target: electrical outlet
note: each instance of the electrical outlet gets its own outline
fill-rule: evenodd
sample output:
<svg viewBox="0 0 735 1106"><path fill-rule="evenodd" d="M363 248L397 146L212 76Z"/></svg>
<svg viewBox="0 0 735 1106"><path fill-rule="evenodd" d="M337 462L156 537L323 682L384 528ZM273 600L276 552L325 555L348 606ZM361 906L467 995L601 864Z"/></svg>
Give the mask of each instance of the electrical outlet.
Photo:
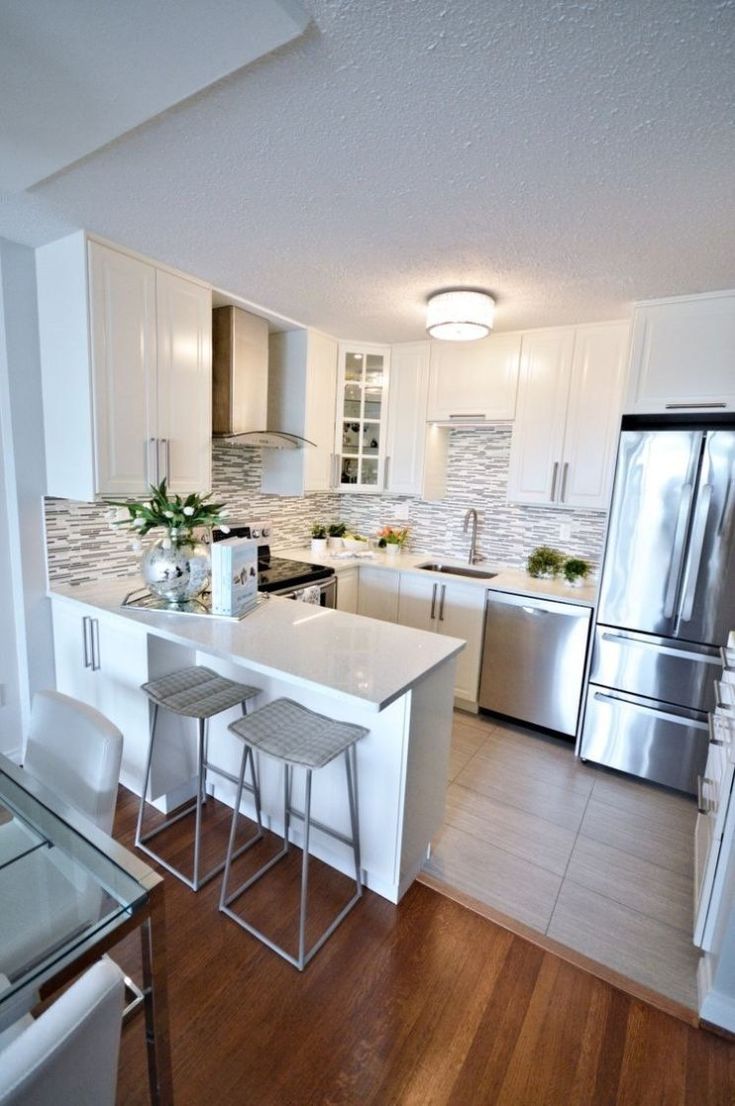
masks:
<svg viewBox="0 0 735 1106"><path fill-rule="evenodd" d="M394 507L394 511L393 516L395 520L407 521L410 517L409 510L409 503L399 502Z"/></svg>
<svg viewBox="0 0 735 1106"><path fill-rule="evenodd" d="M560 524L559 533L559 540L563 542L569 541L571 538L571 522L564 522Z"/></svg>

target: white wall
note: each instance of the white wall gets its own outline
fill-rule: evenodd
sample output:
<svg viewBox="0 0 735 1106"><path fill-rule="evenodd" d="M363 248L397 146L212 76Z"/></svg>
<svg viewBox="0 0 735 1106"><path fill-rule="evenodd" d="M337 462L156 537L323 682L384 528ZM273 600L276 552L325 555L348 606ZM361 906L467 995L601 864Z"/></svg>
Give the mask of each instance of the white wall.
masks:
<svg viewBox="0 0 735 1106"><path fill-rule="evenodd" d="M46 583L43 495L46 487L36 301L35 263L33 250L0 238L0 534L2 538L0 553L0 682L6 682L7 707L0 708L0 750L18 756L34 690L55 685L49 601L45 597Z"/></svg>

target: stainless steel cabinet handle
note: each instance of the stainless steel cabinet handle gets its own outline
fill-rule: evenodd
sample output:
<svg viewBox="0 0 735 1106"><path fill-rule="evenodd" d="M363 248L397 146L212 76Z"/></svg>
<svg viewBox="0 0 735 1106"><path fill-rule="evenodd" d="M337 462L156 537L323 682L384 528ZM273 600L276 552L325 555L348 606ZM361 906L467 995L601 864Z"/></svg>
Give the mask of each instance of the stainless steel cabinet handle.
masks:
<svg viewBox="0 0 735 1106"><path fill-rule="evenodd" d="M159 483L158 472L158 455L157 440L151 436L146 442L146 483L149 485ZM153 454L153 463L151 463L151 454Z"/></svg>
<svg viewBox="0 0 735 1106"><path fill-rule="evenodd" d="M170 439L165 439L165 453L166 475L166 480L170 483L171 475L170 446Z"/></svg>
<svg viewBox="0 0 735 1106"><path fill-rule="evenodd" d="M444 609L446 590L446 585L441 585L441 594L438 618L440 622L444 620Z"/></svg>
<svg viewBox="0 0 735 1106"><path fill-rule="evenodd" d="M169 467L170 453L169 439L157 439L157 481L159 484L163 478L168 482L170 477ZM161 454L164 459L161 461Z"/></svg>
<svg viewBox="0 0 735 1106"><path fill-rule="evenodd" d="M384 487L387 491L389 487L389 476L390 456L386 456L384 464Z"/></svg>
<svg viewBox="0 0 735 1106"><path fill-rule="evenodd" d="M711 403L666 403L664 407L668 410L696 410L723 409L727 408L727 402L715 402Z"/></svg>
<svg viewBox="0 0 735 1106"><path fill-rule="evenodd" d="M697 779L697 808L699 813L705 815L711 814L716 807L714 802L706 798L703 793L704 785L707 784L713 785L713 781L698 774Z"/></svg>
<svg viewBox="0 0 735 1106"><path fill-rule="evenodd" d="M693 719L667 712L636 702L631 701L617 696L600 692L594 692L594 699L598 701L605 701L624 706L628 706L639 712L649 714L661 719L672 723L706 731L708 728L707 724Z"/></svg>
<svg viewBox="0 0 735 1106"><path fill-rule="evenodd" d="M95 618L90 619L91 627L92 662L91 667L93 671L97 671L101 667L101 663L99 641L99 621Z"/></svg>
<svg viewBox="0 0 735 1106"><path fill-rule="evenodd" d="M560 502L564 503L566 500L566 490L569 465L568 461L563 463L562 470L562 478L560 494Z"/></svg>
<svg viewBox="0 0 735 1106"><path fill-rule="evenodd" d="M690 541L690 549L685 581L684 593L680 606L678 619L685 622L691 620L702 554L705 542L706 528L713 488L709 483L702 487L698 500Z"/></svg>
<svg viewBox="0 0 735 1106"><path fill-rule="evenodd" d="M448 418L452 420L457 419L477 419L484 420L486 416L484 412L476 412L472 413L466 413L450 414Z"/></svg>
<svg viewBox="0 0 735 1106"><path fill-rule="evenodd" d="M723 746L723 740L715 736L714 721L714 714L710 713L708 716L709 744L715 746ZM714 685L717 689L717 684Z"/></svg>
<svg viewBox="0 0 735 1106"><path fill-rule="evenodd" d="M92 664L90 656L88 633L91 620L90 616L82 616L83 648L83 659L85 668L91 668Z"/></svg>
<svg viewBox="0 0 735 1106"><path fill-rule="evenodd" d="M556 489L558 473L559 464L558 460L553 463L552 477L552 481L550 499L555 502L556 494Z"/></svg>
<svg viewBox="0 0 735 1106"><path fill-rule="evenodd" d="M433 585L432 600L431 607L430 620L434 620L435 618L436 595L438 586L436 582Z"/></svg>
<svg viewBox="0 0 735 1106"><path fill-rule="evenodd" d="M669 572L669 577L664 602L664 615L669 619L673 614L676 595L678 588L680 572L685 548L686 533L693 491L693 486L690 482L682 486L674 540L674 547Z"/></svg>

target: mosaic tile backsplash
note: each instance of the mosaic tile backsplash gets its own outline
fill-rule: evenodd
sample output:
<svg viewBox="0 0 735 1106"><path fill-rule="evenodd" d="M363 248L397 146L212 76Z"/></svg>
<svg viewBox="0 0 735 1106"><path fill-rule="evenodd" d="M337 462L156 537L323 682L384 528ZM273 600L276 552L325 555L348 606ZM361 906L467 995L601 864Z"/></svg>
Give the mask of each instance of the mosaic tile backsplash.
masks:
<svg viewBox="0 0 735 1106"><path fill-rule="evenodd" d="M604 512L587 512L507 505L506 496L511 428L498 426L479 430L453 430L450 435L447 494L443 501L430 503L404 496L321 494L291 499L260 494L261 458L259 449L213 445L213 489L217 499L227 502L231 518L272 518L276 526L275 549L304 544L308 539L310 526L315 517L326 521L341 518L360 533L371 534L384 524L394 523L411 527L410 548L439 555L466 557L469 538L461 531L465 510L474 506L479 512L478 548L488 561L522 567L529 552L538 544L550 544L598 563L601 556L606 516ZM103 504L90 504L47 498L45 508L50 583L79 584L101 578L137 575L137 561L126 533L111 527L111 511ZM398 505L408 509L409 519L398 523L394 516ZM571 536L562 542L559 527L569 524Z"/></svg>

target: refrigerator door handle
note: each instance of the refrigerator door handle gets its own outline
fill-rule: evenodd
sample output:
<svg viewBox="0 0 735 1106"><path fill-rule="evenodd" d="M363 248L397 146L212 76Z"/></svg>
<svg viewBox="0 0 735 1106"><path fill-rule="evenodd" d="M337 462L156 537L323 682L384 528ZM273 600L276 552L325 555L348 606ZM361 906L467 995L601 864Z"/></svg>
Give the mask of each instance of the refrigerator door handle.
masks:
<svg viewBox="0 0 735 1106"><path fill-rule="evenodd" d="M720 668L721 662L718 657L683 649L677 649L663 645L656 641L646 641L621 633L606 631L601 634L602 640L607 642L622 643L628 646L639 647L652 650L656 653L678 659L707 664Z"/></svg>
<svg viewBox="0 0 735 1106"><path fill-rule="evenodd" d="M731 471L729 476L722 510L718 524L717 532L717 536L721 537L731 514L733 485L734 485L733 472Z"/></svg>
<svg viewBox="0 0 735 1106"><path fill-rule="evenodd" d="M685 575L684 593L679 608L678 621L690 621L692 614L702 554L705 542L706 527L713 490L713 485L705 484L701 489L697 505L691 538L690 552Z"/></svg>
<svg viewBox="0 0 735 1106"><path fill-rule="evenodd" d="M603 702L611 702L633 707L638 711L648 714L669 722L705 731L709 729L707 724L685 716L677 715L637 701L632 702L628 699L595 690L593 699Z"/></svg>
<svg viewBox="0 0 735 1106"><path fill-rule="evenodd" d="M693 491L693 484L689 482L683 485L680 499L670 571L664 602L664 616L669 619L673 616L684 554L687 526L691 506Z"/></svg>

